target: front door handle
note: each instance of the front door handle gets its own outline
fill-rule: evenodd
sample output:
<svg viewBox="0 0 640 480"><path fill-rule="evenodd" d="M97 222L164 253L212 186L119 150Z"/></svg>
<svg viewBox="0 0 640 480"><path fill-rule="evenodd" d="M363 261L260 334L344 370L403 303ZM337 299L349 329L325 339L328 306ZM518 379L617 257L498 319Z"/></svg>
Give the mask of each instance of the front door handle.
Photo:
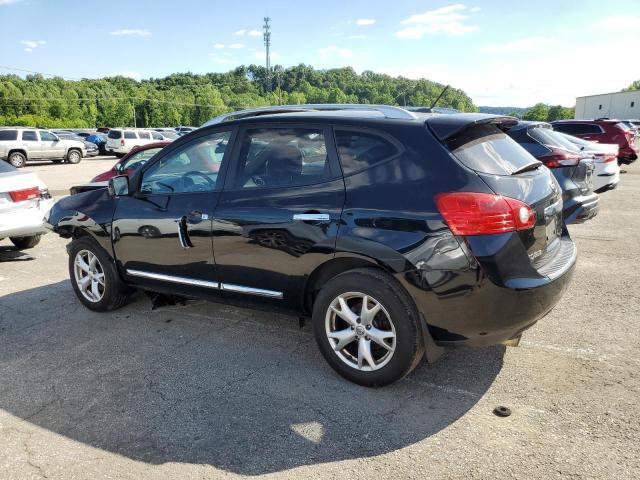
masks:
<svg viewBox="0 0 640 480"><path fill-rule="evenodd" d="M208 214L203 214L200 210L195 210L191 212L186 216L186 221L191 224L197 224L204 220L208 220L209 218Z"/></svg>
<svg viewBox="0 0 640 480"><path fill-rule="evenodd" d="M330 214L312 213L303 213L301 214L293 214L293 221L311 222L322 223L326 223L330 222Z"/></svg>

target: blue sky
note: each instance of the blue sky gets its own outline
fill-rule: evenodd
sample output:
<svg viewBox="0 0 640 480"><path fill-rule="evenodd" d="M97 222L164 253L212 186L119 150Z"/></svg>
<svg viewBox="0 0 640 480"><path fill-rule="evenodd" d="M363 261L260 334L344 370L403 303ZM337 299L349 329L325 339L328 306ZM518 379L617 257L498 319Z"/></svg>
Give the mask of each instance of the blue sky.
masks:
<svg viewBox="0 0 640 480"><path fill-rule="evenodd" d="M480 0L464 3L427 0L397 0L393 2L373 0L326 0L316 3L297 1L228 1L202 0L160 1L0 0L0 65L60 75L69 78L92 78L120 74L139 79L189 71L197 73L228 70L240 64L263 63L262 17L272 17L272 63L287 66L303 63L319 68L351 66L358 71L369 70L414 78L424 77L464 89L478 105L529 106L537 102L573 105L576 96L620 90L640 77L640 63L637 49L640 44L640 5L637 0L602 0L513 2Z"/></svg>

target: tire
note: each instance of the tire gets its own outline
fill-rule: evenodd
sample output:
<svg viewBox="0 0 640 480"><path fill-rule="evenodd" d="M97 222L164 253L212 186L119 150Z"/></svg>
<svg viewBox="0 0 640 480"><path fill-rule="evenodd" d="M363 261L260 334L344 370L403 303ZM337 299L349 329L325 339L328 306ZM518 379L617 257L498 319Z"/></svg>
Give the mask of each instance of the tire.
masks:
<svg viewBox="0 0 640 480"><path fill-rule="evenodd" d="M72 286L79 300L89 309L100 312L112 311L125 305L128 298L126 285L120 278L113 260L91 237L83 237L73 240L69 248L69 273ZM80 280L89 277L87 289L81 289ZM88 268L81 267L79 262L76 266L76 258L81 258ZM92 298L94 283L97 294ZM91 261L94 256L97 262ZM93 274L88 270L92 268Z"/></svg>
<svg viewBox="0 0 640 480"><path fill-rule="evenodd" d="M377 269L362 268L345 272L331 279L320 291L314 303L313 312L313 331L320 351L331 367L343 377L357 384L369 387L384 386L401 379L413 370L424 354L419 316L409 296L391 276ZM361 316L364 294L368 297L367 308L372 311L379 304L380 308L370 323L370 315ZM349 316L348 311L343 317L330 308L337 307L344 312L340 299L344 300L353 315L348 322L343 318ZM369 351L369 355L360 355L361 347L363 352ZM388 346L383 347L379 344L380 340ZM342 350L336 350L340 345L343 341Z"/></svg>
<svg viewBox="0 0 640 480"><path fill-rule="evenodd" d="M76 149L71 149L68 151L65 161L71 164L79 164L82 159L82 152Z"/></svg>
<svg viewBox="0 0 640 480"><path fill-rule="evenodd" d="M34 247L39 243L41 239L41 235L39 233L38 235L19 237L10 237L11 242L20 250L29 249Z"/></svg>
<svg viewBox="0 0 640 480"><path fill-rule="evenodd" d="M26 155L21 152L14 152L9 155L8 160L9 163L16 168L21 168L25 166L27 159Z"/></svg>

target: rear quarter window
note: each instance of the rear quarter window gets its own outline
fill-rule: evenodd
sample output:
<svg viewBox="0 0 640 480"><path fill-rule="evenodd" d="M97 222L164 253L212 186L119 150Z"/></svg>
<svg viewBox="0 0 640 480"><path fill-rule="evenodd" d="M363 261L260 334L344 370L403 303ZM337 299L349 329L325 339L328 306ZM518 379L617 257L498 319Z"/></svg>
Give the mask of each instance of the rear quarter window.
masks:
<svg viewBox="0 0 640 480"><path fill-rule="evenodd" d="M498 175L511 175L518 170L537 161L533 156L509 136L493 125L479 125L465 130L455 137L447 141L447 145L452 154L465 166L477 172Z"/></svg>
<svg viewBox="0 0 640 480"><path fill-rule="evenodd" d="M17 134L18 134L17 130L0 130L0 141L8 141L17 140Z"/></svg>
<svg viewBox="0 0 640 480"><path fill-rule="evenodd" d="M344 175L348 175L368 168L392 157L399 153L399 149L390 141L376 134L372 133L357 131L336 129L335 134L337 147L342 168Z"/></svg>

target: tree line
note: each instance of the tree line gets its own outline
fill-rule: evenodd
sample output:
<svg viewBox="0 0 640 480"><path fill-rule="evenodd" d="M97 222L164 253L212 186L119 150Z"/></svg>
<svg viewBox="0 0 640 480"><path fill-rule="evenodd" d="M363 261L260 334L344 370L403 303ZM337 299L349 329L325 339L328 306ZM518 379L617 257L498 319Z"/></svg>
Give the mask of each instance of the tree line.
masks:
<svg viewBox="0 0 640 480"><path fill-rule="evenodd" d="M0 125L19 125L56 128L89 128L101 126L124 126L157 127L183 125L200 125L216 115L245 108L275 105L312 103L350 103L430 106L446 86L426 79L414 80L366 71L359 74L349 67L325 70L318 70L303 64L288 68L277 66L268 71L265 67L254 65L238 67L226 73L176 73L163 78L154 78L138 81L120 76L97 79L68 80L60 77L46 78L38 74L29 75L24 78L17 75L0 75ZM441 107L451 107L464 112L477 111L470 97L461 89L449 88L437 104Z"/></svg>

